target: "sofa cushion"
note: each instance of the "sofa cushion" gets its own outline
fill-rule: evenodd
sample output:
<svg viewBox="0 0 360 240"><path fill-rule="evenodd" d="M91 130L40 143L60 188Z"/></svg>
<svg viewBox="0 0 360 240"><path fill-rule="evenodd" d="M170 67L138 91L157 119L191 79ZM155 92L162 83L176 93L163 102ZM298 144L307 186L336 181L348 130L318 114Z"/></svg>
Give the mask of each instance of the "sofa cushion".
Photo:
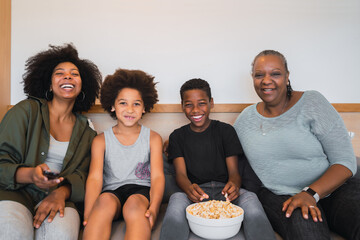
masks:
<svg viewBox="0 0 360 240"><path fill-rule="evenodd" d="M164 171L165 179L165 188L162 202L165 203L167 203L168 202L170 197L173 193L181 191L181 189L177 186L175 176L175 170L172 164L167 161L167 158L165 154L163 156Z"/></svg>

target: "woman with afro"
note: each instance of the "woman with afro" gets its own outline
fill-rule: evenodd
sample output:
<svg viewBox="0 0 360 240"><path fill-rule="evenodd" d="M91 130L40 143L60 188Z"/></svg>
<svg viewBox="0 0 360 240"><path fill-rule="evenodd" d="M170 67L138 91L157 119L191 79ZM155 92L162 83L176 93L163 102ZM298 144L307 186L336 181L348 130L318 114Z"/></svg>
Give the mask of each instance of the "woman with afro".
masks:
<svg viewBox="0 0 360 240"><path fill-rule="evenodd" d="M24 92L28 95L27 99L20 102L8 111L0 125L0 235L10 239L77 239L80 225L80 217L75 205L84 200L84 187L90 160L90 147L96 132L89 127L87 118L79 113L89 110L98 95L101 82L101 75L96 65L90 61L78 58L78 53L74 46L70 44L62 46L52 46L47 50L39 53L28 59L26 63L26 71L23 76Z"/></svg>

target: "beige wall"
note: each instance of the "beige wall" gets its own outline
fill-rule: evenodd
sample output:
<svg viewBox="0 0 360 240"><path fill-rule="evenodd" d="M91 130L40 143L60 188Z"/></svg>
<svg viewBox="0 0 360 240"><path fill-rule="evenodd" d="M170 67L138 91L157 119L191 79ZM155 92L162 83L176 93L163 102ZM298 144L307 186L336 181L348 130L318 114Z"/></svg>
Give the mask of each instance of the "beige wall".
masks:
<svg viewBox="0 0 360 240"><path fill-rule="evenodd" d="M147 0L127 0L107 1L89 0L83 1L63 0L59 1L43 0L13 0L11 7L11 44L11 105L25 98L21 81L25 61L38 51L47 49L48 44L57 45L72 41L79 51L80 57L89 59L96 63L104 77L118 68L141 69L156 77L160 104L177 103L180 99L177 91L185 80L195 77L207 79L213 89L213 95L216 103L252 103L260 100L253 89L250 73L252 59L259 51L270 48L278 50L286 56L289 64L290 78L295 90L319 90L331 103L360 103L360 80L353 75L360 64L360 26L360 0L335 1L323 0L310 1L259 0L247 1L225 0L183 0L179 1ZM273 30L278 27L282 35Z"/></svg>
<svg viewBox="0 0 360 240"><path fill-rule="evenodd" d="M0 122L7 110L8 106L10 103L10 69L11 37L11 0L0 0Z"/></svg>

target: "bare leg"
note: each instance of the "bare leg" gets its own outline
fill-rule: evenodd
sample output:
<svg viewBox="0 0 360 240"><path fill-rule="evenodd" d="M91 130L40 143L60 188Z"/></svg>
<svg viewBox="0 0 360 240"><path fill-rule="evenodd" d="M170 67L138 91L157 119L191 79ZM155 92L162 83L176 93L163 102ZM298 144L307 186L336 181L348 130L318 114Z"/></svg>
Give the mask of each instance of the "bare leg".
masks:
<svg viewBox="0 0 360 240"><path fill-rule="evenodd" d="M118 198L114 194L110 193L102 193L97 199L91 212L89 217L88 222L84 230L83 239L89 240L90 239L97 239L95 240L104 239L110 239L112 222L115 217L118 217L121 204Z"/></svg>
<svg viewBox="0 0 360 240"><path fill-rule="evenodd" d="M123 207L123 213L124 219L126 223L126 227L125 240L137 240L150 239L151 235L151 230L149 220L145 217L145 213L149 206L149 202L147 198L142 195L138 194L134 194L128 198Z"/></svg>

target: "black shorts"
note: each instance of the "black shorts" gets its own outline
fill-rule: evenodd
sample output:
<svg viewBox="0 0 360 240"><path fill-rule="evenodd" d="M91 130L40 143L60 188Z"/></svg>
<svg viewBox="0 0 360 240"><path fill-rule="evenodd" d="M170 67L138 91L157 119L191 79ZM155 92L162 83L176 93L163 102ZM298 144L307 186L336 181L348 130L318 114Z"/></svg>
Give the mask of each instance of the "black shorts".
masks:
<svg viewBox="0 0 360 240"><path fill-rule="evenodd" d="M114 194L119 200L121 204L120 214L122 218L122 210L123 206L128 198L132 195L135 194L139 194L145 196L148 200L150 203L150 187L146 186L139 185L135 184L126 184L114 190L106 190L102 192L104 193L108 192Z"/></svg>

